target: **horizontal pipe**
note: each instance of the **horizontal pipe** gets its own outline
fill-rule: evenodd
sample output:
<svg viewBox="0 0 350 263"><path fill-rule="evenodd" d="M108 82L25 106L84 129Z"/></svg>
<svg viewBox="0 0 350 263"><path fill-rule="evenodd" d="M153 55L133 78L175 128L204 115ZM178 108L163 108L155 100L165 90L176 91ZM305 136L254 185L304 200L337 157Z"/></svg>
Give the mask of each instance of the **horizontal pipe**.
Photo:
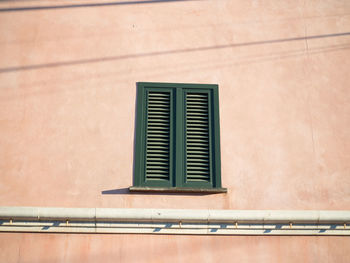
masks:
<svg viewBox="0 0 350 263"><path fill-rule="evenodd" d="M77 220L94 222L105 221L140 222L196 222L201 223L224 222L251 223L284 223L288 222L297 223L313 223L317 224L328 223L350 223L350 211L320 210L203 210L181 209L147 209L125 208L67 208L45 207L0 207L0 219L24 220L23 219L36 221L47 220Z"/></svg>

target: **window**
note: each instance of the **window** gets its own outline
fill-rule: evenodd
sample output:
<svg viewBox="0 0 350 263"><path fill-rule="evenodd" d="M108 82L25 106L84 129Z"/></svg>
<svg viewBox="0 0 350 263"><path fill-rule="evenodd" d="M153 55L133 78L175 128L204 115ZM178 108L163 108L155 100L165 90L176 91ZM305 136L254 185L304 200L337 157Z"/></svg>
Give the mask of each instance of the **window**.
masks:
<svg viewBox="0 0 350 263"><path fill-rule="evenodd" d="M134 186L130 190L172 191L207 192L226 192L225 188L221 188L221 177L220 154L218 85L196 84L158 83L138 82L137 87L136 138L135 149Z"/></svg>

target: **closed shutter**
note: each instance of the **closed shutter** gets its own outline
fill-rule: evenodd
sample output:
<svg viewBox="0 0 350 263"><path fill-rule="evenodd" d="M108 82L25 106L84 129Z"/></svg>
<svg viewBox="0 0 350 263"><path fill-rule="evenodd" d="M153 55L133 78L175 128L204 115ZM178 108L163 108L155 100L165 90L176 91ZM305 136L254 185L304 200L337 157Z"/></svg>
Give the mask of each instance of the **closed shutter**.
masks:
<svg viewBox="0 0 350 263"><path fill-rule="evenodd" d="M177 191L192 191L196 188L202 191L206 189L221 188L220 167L219 109L218 98L218 86L213 84L153 83L140 81L137 85L137 104L134 171L134 186L147 191L164 191L168 188Z"/></svg>
<svg viewBox="0 0 350 263"><path fill-rule="evenodd" d="M154 180L163 181L170 181L170 176L169 172L170 170L170 131L171 133L170 124L171 94L168 92L148 91L147 100L147 116L146 139L146 181Z"/></svg>
<svg viewBox="0 0 350 263"><path fill-rule="evenodd" d="M185 133L186 156L185 160L186 164L185 167L186 171L186 182L210 182L210 150L209 107L208 93L203 93L185 92L185 106L186 110Z"/></svg>

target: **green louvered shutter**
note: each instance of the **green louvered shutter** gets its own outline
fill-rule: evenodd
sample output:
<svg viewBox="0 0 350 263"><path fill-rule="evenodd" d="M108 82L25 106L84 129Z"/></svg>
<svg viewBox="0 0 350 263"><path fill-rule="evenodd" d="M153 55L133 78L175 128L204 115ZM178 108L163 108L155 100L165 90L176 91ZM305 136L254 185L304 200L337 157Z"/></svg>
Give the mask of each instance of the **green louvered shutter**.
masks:
<svg viewBox="0 0 350 263"><path fill-rule="evenodd" d="M185 126L185 165L186 183L191 183L194 185L206 184L211 182L211 157L210 153L211 149L210 136L210 127L209 96L209 92L189 92L185 92L185 107L186 111Z"/></svg>
<svg viewBox="0 0 350 263"><path fill-rule="evenodd" d="M162 191L168 188L172 191L180 191L184 189L192 190L196 188L201 190L217 188L219 192L226 191L221 188L219 121L218 86L213 84L193 84L140 82L136 84L138 89L137 100L137 107L135 143L134 189Z"/></svg>
<svg viewBox="0 0 350 263"><path fill-rule="evenodd" d="M160 183L164 182L165 183L170 181L170 154L171 119L171 92L154 91L150 90L147 93L147 110L146 114L147 118L146 127L146 139L145 178L146 182Z"/></svg>

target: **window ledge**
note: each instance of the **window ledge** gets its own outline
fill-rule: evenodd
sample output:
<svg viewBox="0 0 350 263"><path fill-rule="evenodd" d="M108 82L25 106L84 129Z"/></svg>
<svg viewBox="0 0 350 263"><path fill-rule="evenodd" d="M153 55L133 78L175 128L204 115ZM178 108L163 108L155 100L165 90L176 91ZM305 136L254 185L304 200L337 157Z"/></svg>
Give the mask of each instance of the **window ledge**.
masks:
<svg viewBox="0 0 350 263"><path fill-rule="evenodd" d="M165 188L159 187L138 187L133 186L129 187L129 192L148 192L169 193L195 193L210 194L223 193L227 193L227 188L191 188L171 187L170 188L164 187Z"/></svg>

